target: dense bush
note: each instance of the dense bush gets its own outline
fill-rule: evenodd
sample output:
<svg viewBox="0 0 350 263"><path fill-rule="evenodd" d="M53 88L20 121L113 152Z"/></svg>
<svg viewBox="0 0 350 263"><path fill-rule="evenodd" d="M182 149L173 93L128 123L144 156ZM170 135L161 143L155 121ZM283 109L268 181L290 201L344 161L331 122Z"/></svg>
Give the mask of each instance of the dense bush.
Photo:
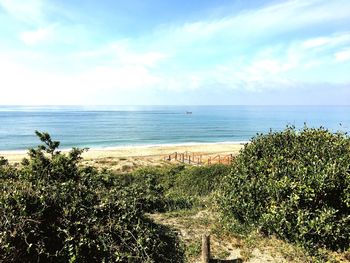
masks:
<svg viewBox="0 0 350 263"><path fill-rule="evenodd" d="M144 206L147 206L148 211L165 211L181 209L188 209L200 203L202 198L210 195L219 185L221 178L230 172L231 166L220 164L209 166L202 166L198 167L192 166L176 165L168 167L162 167L158 168L154 167L146 167L135 171L131 176L133 180L128 182L133 183L134 187L139 186L139 192L142 193Z"/></svg>
<svg viewBox="0 0 350 263"><path fill-rule="evenodd" d="M327 247L333 249L345 249L349 247L350 237L350 138L345 134L338 133L334 134L322 128L316 129L305 128L298 132L292 126L283 131L259 135L252 139L251 143L247 144L236 159L231 173L225 177L220 191L218 200L219 206L225 218L247 225L253 225L258 227L267 234L275 234L287 240L299 243L309 248Z"/></svg>
<svg viewBox="0 0 350 263"><path fill-rule="evenodd" d="M198 196L203 197L208 195L218 188L220 182L224 176L230 173L231 167L227 165L219 164L208 166L204 166L194 167L196 166L189 167L178 174L174 183L174 189L180 193L184 195L191 196Z"/></svg>
<svg viewBox="0 0 350 263"><path fill-rule="evenodd" d="M132 185L129 177L119 177L106 173L100 173L92 168L79 166L82 150L74 149L67 154L60 153L57 149L59 143L52 141L49 135L45 133L37 133L44 144L35 149L29 149L29 159L24 159L20 168L15 168L2 158L0 160L0 262L182 262L182 254L177 237L169 229L156 224L144 215L143 199L140 199L139 188Z"/></svg>

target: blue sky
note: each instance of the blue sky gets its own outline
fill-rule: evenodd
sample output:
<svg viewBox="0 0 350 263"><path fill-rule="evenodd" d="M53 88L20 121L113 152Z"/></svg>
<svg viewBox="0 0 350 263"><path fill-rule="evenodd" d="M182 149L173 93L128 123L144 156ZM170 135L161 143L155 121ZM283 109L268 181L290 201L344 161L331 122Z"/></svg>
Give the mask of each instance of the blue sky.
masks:
<svg viewBox="0 0 350 263"><path fill-rule="evenodd" d="M146 1L132 0L126 1L0 0L0 104L56 104L115 105L200 104L204 105L235 104L326 104L339 105L350 104L350 0L250 1L245 0L229 1L210 0L192 1Z"/></svg>

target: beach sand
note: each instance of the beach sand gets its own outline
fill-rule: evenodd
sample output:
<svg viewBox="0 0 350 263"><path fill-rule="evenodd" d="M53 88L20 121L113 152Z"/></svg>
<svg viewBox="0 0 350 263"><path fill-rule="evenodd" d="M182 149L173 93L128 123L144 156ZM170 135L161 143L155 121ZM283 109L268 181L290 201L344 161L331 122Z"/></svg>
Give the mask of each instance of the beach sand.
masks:
<svg viewBox="0 0 350 263"><path fill-rule="evenodd" d="M207 144L172 145L152 146L144 146L122 147L99 149L90 149L83 154L83 164L90 165L100 168L105 168L123 172L127 172L141 166L159 166L168 164L169 162L164 160L164 157L175 152L181 153L188 152L195 153L197 156L202 155L204 160L218 155L222 156L226 156L230 154L234 156L238 154L240 149L243 148L243 144L225 143L209 143ZM8 152L0 152L0 156L4 156L11 163L19 163L26 155L26 151L16 152L6 151Z"/></svg>

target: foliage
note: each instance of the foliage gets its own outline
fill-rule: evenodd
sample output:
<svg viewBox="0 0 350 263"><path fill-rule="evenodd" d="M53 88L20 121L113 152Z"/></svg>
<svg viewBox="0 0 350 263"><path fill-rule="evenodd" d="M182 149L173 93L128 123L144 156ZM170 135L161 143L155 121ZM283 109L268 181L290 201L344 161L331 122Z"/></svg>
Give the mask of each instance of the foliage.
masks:
<svg viewBox="0 0 350 263"><path fill-rule="evenodd" d="M181 262L183 255L177 236L168 229L156 224L145 216L144 201L138 193L139 189L130 185L128 177L119 177L106 173L100 173L92 168L79 166L83 149L72 149L67 155L56 150L60 143L51 140L50 136L46 133L36 132L43 144L34 149L29 149L28 158L24 159L20 168L11 167L4 159L0 159L0 261L5 262Z"/></svg>
<svg viewBox="0 0 350 263"><path fill-rule="evenodd" d="M290 241L299 243L308 248L317 248L324 247L332 249L345 249L349 247L350 239L350 139L346 134L338 133L334 134L323 128L311 129L306 127L299 132L293 127L288 127L283 132L271 132L265 135L260 134L247 144L236 159L231 173L225 177L218 195L218 203L224 218L232 222L237 221L245 225L251 225L259 227L263 233L276 235Z"/></svg>
<svg viewBox="0 0 350 263"><path fill-rule="evenodd" d="M195 166L189 167L178 174L174 183L174 187L176 191L185 195L190 196L198 196L203 197L208 195L218 188L220 182L222 178L226 175L230 173L231 167L227 165L219 164L207 166L201 166L197 167Z"/></svg>
<svg viewBox="0 0 350 263"><path fill-rule="evenodd" d="M146 167L135 171L132 175L133 180L129 181L135 188L139 189L139 193L143 196L143 204L147 207L148 211L158 211L162 212L180 209L188 209L200 203L202 198L208 196L218 187L220 180L224 175L228 174L231 168L227 165L217 164L217 165L197 167L192 166L176 165L168 167L155 168L153 167Z"/></svg>
<svg viewBox="0 0 350 263"><path fill-rule="evenodd" d="M3 179L10 179L14 177L16 177L16 171L13 167L9 165L8 160L0 156L0 180Z"/></svg>

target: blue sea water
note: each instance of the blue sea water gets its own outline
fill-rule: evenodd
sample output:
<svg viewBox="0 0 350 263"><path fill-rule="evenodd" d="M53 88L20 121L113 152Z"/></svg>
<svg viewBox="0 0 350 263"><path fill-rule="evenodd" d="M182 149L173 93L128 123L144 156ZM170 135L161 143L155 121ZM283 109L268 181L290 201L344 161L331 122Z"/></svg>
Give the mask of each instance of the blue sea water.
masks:
<svg viewBox="0 0 350 263"><path fill-rule="evenodd" d="M240 142L247 141L257 133L267 132L271 129L275 131L284 129L288 125L294 125L298 128L302 128L305 122L309 127L325 127L333 131L350 132L350 106L87 106L0 106L0 150L22 150L38 145L38 140L34 134L35 130L49 132L55 140L61 141L61 148L80 147L90 147L94 148L124 146L220 142Z"/></svg>

